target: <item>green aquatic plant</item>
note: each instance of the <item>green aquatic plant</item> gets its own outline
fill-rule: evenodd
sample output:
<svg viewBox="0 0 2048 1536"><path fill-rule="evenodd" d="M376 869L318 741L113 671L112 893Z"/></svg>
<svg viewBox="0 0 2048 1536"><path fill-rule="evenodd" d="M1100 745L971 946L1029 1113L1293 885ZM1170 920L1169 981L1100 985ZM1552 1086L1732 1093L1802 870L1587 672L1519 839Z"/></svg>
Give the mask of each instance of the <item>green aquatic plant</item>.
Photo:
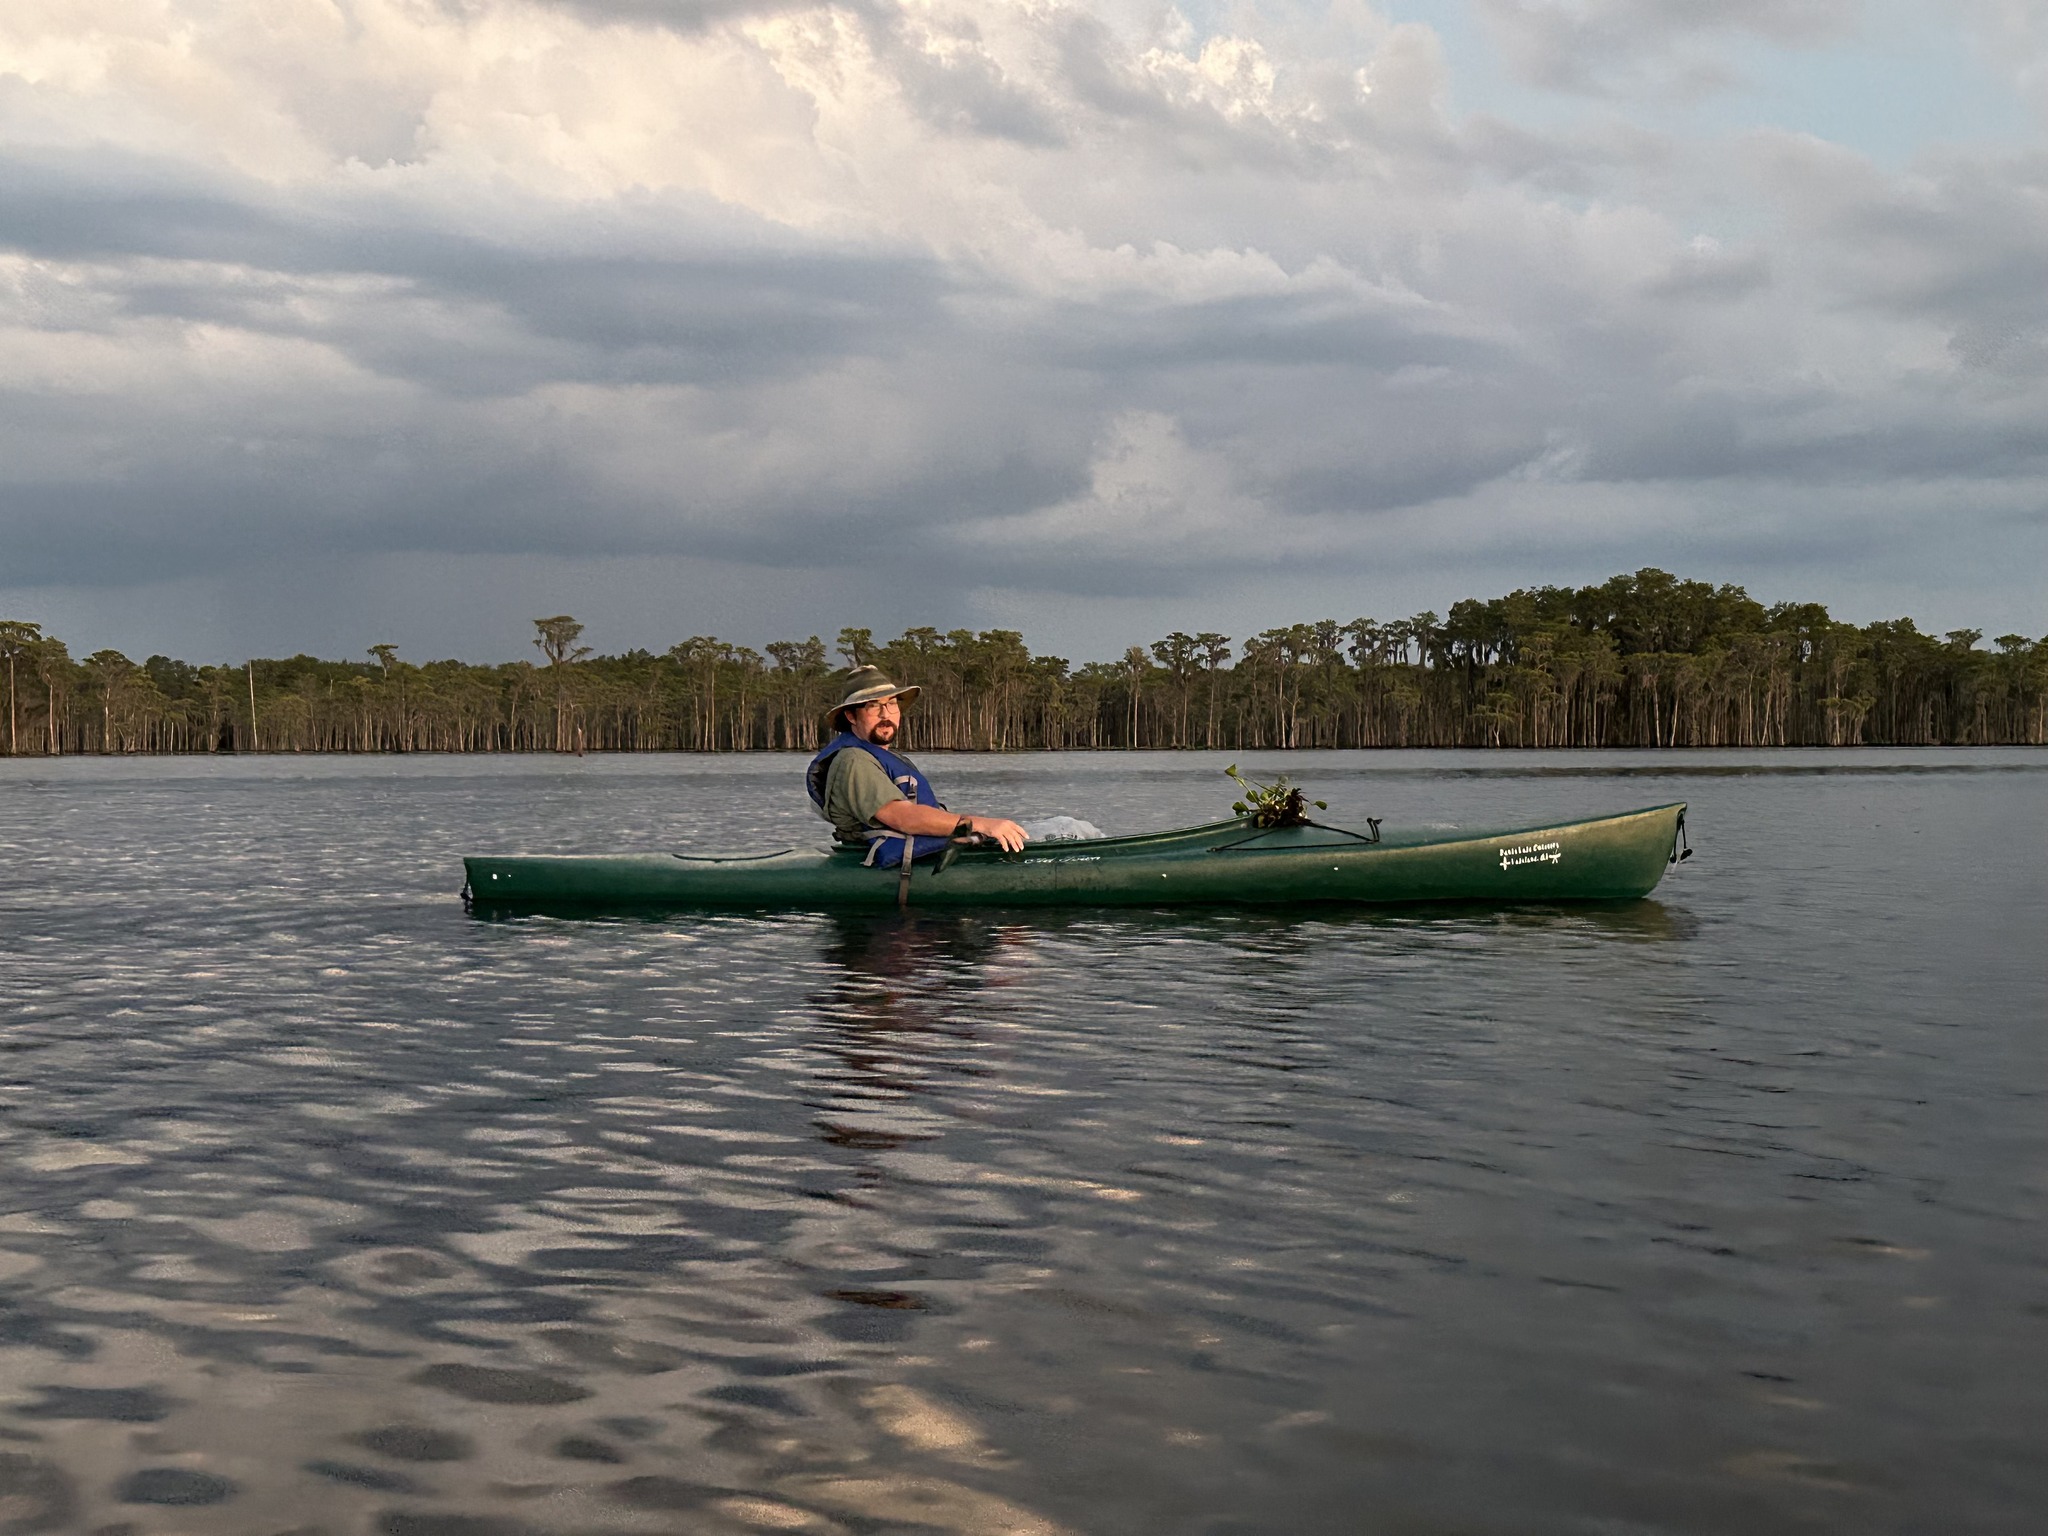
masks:
<svg viewBox="0 0 2048 1536"><path fill-rule="evenodd" d="M1242 792L1242 798L1232 803L1234 814L1252 817L1256 826L1262 829L1306 825L1309 821L1308 808L1311 803L1318 810L1327 809L1327 802L1320 800L1308 802L1301 787L1291 784L1284 774L1268 785L1245 779L1234 764L1224 770Z"/></svg>

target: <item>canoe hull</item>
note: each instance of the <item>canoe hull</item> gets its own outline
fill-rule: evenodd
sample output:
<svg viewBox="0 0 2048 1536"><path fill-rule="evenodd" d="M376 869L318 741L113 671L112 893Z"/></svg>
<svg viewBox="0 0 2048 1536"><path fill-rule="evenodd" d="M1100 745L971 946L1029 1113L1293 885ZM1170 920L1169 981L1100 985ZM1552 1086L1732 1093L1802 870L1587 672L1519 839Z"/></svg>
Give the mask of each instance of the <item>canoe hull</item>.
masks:
<svg viewBox="0 0 2048 1536"><path fill-rule="evenodd" d="M1030 845L1021 855L963 852L946 870L919 864L910 881L909 906L920 909L1047 906L1289 905L1304 903L1403 904L1450 901L1497 903L1628 900L1649 894L1671 862L1686 807L1673 804L1592 820L1491 831L1389 831L1377 842L1340 829L1316 826L1261 832L1242 820L1138 837ZM790 849L773 855L723 858L666 854L476 856L465 859L470 898L480 908L503 910L887 910L899 904L897 872L863 867L852 852Z"/></svg>

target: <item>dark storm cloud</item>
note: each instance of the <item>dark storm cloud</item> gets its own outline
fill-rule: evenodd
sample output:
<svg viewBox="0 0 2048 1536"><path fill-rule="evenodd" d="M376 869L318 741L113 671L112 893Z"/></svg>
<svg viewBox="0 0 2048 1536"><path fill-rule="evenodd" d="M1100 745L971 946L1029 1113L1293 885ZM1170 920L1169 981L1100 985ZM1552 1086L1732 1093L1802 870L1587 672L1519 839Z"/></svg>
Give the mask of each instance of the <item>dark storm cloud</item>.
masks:
<svg viewBox="0 0 2048 1536"><path fill-rule="evenodd" d="M1413 414L1375 408L1375 403L1347 402L1349 420L1332 422L1333 428L1349 430L1323 444L1303 443L1298 453L1270 453L1244 476L1245 487L1269 501L1307 514L1349 516L1387 512L1467 495L1537 459L1546 447L1543 427L1538 420L1468 421L1454 448L1428 433Z"/></svg>
<svg viewBox="0 0 2048 1536"><path fill-rule="evenodd" d="M1881 411L1842 412L1836 400L1727 397L1689 398L1682 407L1660 412L1616 413L1589 425L1583 456L1583 477L1602 482L1669 481L1696 483L1740 477L1805 488L1955 479L1984 481L2048 473L2048 422L2029 408L2006 417L1961 411L1950 401L1932 395L1890 403Z"/></svg>
<svg viewBox="0 0 2048 1536"><path fill-rule="evenodd" d="M449 270L415 269L407 275L414 304L445 306L448 323L437 332L385 323L386 315L352 313L307 331L375 370L459 393L516 394L549 382L739 384L814 367L824 359L889 349L932 327L945 285L929 262L738 253L657 259L499 252Z"/></svg>
<svg viewBox="0 0 2048 1536"><path fill-rule="evenodd" d="M929 257L819 248L764 229L746 230L724 212L695 240L688 204L673 207L664 256L615 254L591 242L566 215L510 244L406 219L401 210L275 198L262 188L181 174L179 167L89 153L0 155L0 247L44 258L126 263L105 287L128 315L218 323L331 344L374 371L464 393L517 393L548 381L735 382L885 346L932 327L949 280ZM309 313L295 279L374 276L396 285L364 300ZM438 309L446 324L423 323Z"/></svg>
<svg viewBox="0 0 2048 1536"><path fill-rule="evenodd" d="M741 383L814 366L820 359L869 351L931 326L941 287L927 268L889 263L732 257L661 261L495 254L452 273L402 269L377 274L403 278L405 290L316 319L298 309L299 285L277 280L220 285L192 276L143 276L118 286L128 315L225 324L273 335L293 335L330 345L376 373L460 395L517 394L551 381L618 384Z"/></svg>
<svg viewBox="0 0 2048 1536"><path fill-rule="evenodd" d="M1018 514L1076 491L1070 467L1012 454L978 462L933 462L915 480L880 494L851 491L828 499L791 495L756 497L741 516L684 520L694 487L672 484L659 497L594 499L587 470L540 441L523 449L496 439L464 442L442 428L426 453L393 455L388 449L404 428L387 422L374 430L309 436L252 463L238 441L163 447L149 482L14 479L0 508L0 545L7 549L7 585L126 585L218 573L252 561L287 558L314 562L400 552L559 557L686 555L734 560L767 567L817 565L831 551L945 527L967 506L984 517ZM938 551L897 561L897 569L972 576L975 563ZM38 412L10 412L15 430L35 430ZM42 423L60 431L65 423L52 411Z"/></svg>
<svg viewBox="0 0 2048 1536"><path fill-rule="evenodd" d="M243 262L274 268L295 262L304 251L304 236L267 209L233 194L226 179L200 174L181 162L155 160L117 151L13 148L0 151L0 246L54 259L95 260L141 256Z"/></svg>

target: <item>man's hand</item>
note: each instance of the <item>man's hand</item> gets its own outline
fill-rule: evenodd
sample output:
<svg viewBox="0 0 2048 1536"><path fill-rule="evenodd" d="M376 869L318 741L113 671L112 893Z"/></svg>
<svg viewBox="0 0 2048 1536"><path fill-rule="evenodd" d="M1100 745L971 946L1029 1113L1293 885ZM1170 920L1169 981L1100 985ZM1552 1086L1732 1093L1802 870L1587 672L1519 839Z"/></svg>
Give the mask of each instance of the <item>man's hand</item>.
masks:
<svg viewBox="0 0 2048 1536"><path fill-rule="evenodd" d="M892 831L915 835L943 837L951 835L960 821L965 821L972 833L994 839L1006 852L1019 852L1028 839L1020 825L1004 818L966 815L920 805L906 799L885 804L874 813L874 820Z"/></svg>
<svg viewBox="0 0 2048 1536"><path fill-rule="evenodd" d="M994 817L969 816L964 818L969 822L973 833L995 839L1005 852L1014 853L1022 850L1028 838L1022 827L1013 821Z"/></svg>

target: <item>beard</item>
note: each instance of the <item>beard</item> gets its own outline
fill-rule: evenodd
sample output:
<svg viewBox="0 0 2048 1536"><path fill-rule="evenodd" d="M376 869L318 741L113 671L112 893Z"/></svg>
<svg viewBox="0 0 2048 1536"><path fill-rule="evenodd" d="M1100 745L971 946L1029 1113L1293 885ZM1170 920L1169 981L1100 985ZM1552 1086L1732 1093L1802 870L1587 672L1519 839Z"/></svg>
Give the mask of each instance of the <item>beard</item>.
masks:
<svg viewBox="0 0 2048 1536"><path fill-rule="evenodd" d="M886 747L895 740L898 733L897 723L889 720L882 720L877 722L870 728L868 739L874 744Z"/></svg>

